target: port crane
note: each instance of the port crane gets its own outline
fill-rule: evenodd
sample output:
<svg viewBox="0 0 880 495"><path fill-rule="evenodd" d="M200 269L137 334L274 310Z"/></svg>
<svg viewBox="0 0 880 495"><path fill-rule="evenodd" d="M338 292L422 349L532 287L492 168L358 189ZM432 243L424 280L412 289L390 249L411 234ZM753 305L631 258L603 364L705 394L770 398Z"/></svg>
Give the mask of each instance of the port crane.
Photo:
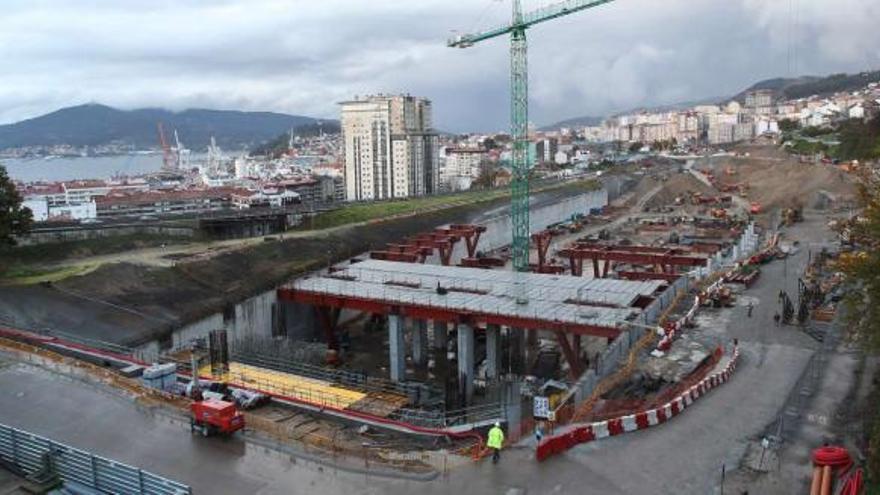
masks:
<svg viewBox="0 0 880 495"><path fill-rule="evenodd" d="M510 82L511 92L510 99L512 152L511 163L512 172L511 185L512 255L514 271L525 271L529 270L529 187L528 138L527 134L528 118L528 87L526 30L537 24L608 3L614 0L569 0L548 5L526 13L522 12L521 0L512 0L512 20L510 24L505 25L477 33L456 35L447 42L449 47L467 48L486 40L509 34L511 39L510 52Z"/></svg>
<svg viewBox="0 0 880 495"><path fill-rule="evenodd" d="M163 126L161 121L157 123L157 127L158 135L163 154L163 171L170 171L176 169L176 162L165 135Z"/></svg>

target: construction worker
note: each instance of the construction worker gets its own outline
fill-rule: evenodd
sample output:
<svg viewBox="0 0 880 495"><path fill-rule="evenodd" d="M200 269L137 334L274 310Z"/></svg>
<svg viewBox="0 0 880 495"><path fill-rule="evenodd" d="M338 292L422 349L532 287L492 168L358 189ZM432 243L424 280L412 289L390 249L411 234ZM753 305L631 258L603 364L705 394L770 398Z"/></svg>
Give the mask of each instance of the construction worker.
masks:
<svg viewBox="0 0 880 495"><path fill-rule="evenodd" d="M753 307L754 307L752 302L749 302L747 308L747 315L750 319L752 317Z"/></svg>
<svg viewBox="0 0 880 495"><path fill-rule="evenodd" d="M500 426L500 422L496 422L492 428L488 431L487 446L493 450L493 463L497 463L500 457L500 451L503 445L504 439L504 433Z"/></svg>
<svg viewBox="0 0 880 495"><path fill-rule="evenodd" d="M774 316L774 318L775 326L779 327L780 321L781 318L779 313L777 311Z"/></svg>

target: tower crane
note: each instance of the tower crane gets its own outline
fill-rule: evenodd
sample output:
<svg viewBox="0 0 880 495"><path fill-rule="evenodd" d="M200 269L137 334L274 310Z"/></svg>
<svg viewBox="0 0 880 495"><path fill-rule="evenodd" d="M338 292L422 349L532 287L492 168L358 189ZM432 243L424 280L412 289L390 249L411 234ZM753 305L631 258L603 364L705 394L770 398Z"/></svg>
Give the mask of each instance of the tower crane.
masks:
<svg viewBox="0 0 880 495"><path fill-rule="evenodd" d="M511 200L512 250L514 271L526 271L529 267L529 174L527 128L528 124L528 87L526 30L537 24L608 3L614 0L569 0L551 4L526 13L522 12L521 0L512 0L512 20L509 24L477 33L458 35L448 41L448 47L466 48L483 41L505 35L510 33L510 79L511 93L510 97L512 156Z"/></svg>

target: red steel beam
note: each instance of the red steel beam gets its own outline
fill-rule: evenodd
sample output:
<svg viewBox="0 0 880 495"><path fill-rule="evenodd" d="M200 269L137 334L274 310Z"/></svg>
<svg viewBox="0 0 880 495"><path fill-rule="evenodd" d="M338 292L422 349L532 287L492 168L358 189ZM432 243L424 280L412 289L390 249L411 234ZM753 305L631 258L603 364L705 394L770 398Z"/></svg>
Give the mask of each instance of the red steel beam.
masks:
<svg viewBox="0 0 880 495"><path fill-rule="evenodd" d="M536 246L538 257L538 271L543 270L546 264L547 255L552 237L552 233L548 230L544 230L532 235L531 237Z"/></svg>
<svg viewBox="0 0 880 495"><path fill-rule="evenodd" d="M477 268L483 268L502 267L506 264L503 259L495 257L483 257L479 258L473 257L467 257L461 259L459 266Z"/></svg>
<svg viewBox="0 0 880 495"><path fill-rule="evenodd" d="M613 251L652 254L685 255L692 251L688 246L682 246L678 245L672 246L653 246L631 245L605 245L593 243L577 241L570 246L571 248Z"/></svg>
<svg viewBox="0 0 880 495"><path fill-rule="evenodd" d="M702 253L714 254L721 250L722 246L717 244L707 243L694 243L688 246L693 252Z"/></svg>
<svg viewBox="0 0 880 495"><path fill-rule="evenodd" d="M547 264L542 267L538 265L534 264L530 264L530 268L532 272L536 273L547 274L561 274L565 272L565 267L561 265L555 264Z"/></svg>
<svg viewBox="0 0 880 495"><path fill-rule="evenodd" d="M666 273L647 272L625 271L617 272L617 276L622 279L631 280L663 280L672 283L683 275Z"/></svg>
<svg viewBox="0 0 880 495"><path fill-rule="evenodd" d="M426 247L432 249L437 249L441 262L444 266L448 266L451 261L451 257L455 244L461 239L456 235L439 233L435 232L431 233L420 234L407 240L410 244L422 247Z"/></svg>
<svg viewBox="0 0 880 495"><path fill-rule="evenodd" d="M475 257L477 248L481 234L487 230L486 226L469 224L452 224L447 230L465 239L468 257Z"/></svg>
<svg viewBox="0 0 880 495"><path fill-rule="evenodd" d="M570 258L601 260L630 263L635 264L651 265L694 266L706 266L708 258L682 255L655 254L620 251L615 251L588 249L569 248L558 251L558 255Z"/></svg>
<svg viewBox="0 0 880 495"><path fill-rule="evenodd" d="M576 380L580 375L582 370L579 361L577 352L572 347L568 339L568 335L558 330L554 332L558 343L566 360L569 365L569 369L571 377Z"/></svg>
<svg viewBox="0 0 880 495"><path fill-rule="evenodd" d="M397 314L415 319L434 320L452 322L479 322L490 324L503 325L524 330L537 329L603 337L611 339L616 338L620 332L618 328L569 323L532 317L522 317L484 312L465 312L443 307L435 307L411 303L404 303L371 299L360 296L343 296L286 288L278 288L277 295L280 300L296 302L309 305L348 309L377 314Z"/></svg>

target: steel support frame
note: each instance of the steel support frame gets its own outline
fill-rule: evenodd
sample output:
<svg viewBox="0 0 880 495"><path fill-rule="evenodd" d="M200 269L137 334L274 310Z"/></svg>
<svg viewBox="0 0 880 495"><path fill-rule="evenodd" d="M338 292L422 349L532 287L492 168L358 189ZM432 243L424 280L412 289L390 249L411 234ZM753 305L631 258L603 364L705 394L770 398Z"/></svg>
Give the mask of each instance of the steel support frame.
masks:
<svg viewBox="0 0 880 495"><path fill-rule="evenodd" d="M569 365L570 376L576 380L581 374L583 370L578 356L579 354L579 348L575 349L569 341L567 335L563 332L557 330L554 333L564 356Z"/></svg>
<svg viewBox="0 0 880 495"><path fill-rule="evenodd" d="M341 308L325 306L316 306L314 308L317 318L323 330L328 348L335 350L339 350L339 344L336 335L336 330L341 312Z"/></svg>
<svg viewBox="0 0 880 495"><path fill-rule="evenodd" d="M279 288L277 292L279 300L296 302L304 304L354 310L383 315L396 314L410 318L452 322L456 323L469 321L524 329L537 328L553 331L557 330L567 333L604 337L613 339L622 331L618 328L577 324L537 318L478 312L465 312L452 309L428 306L411 303L402 303L398 301L383 301L354 296L345 296L298 290L291 288Z"/></svg>
<svg viewBox="0 0 880 495"><path fill-rule="evenodd" d="M708 258L684 255L637 252L618 250L611 251L598 249L568 248L558 251L559 256L569 257L572 275L581 276L583 271L583 259L589 259L593 261L594 274L601 273L604 278L610 272L610 262L620 262L643 265L654 265L662 268L661 272L670 273L673 266L707 266ZM604 268L600 273L599 260L607 262Z"/></svg>
<svg viewBox="0 0 880 495"><path fill-rule="evenodd" d="M469 224L453 224L447 229L443 229L443 230L459 236L465 240L468 256L473 258L476 254L479 241L482 233L488 229L485 226Z"/></svg>
<svg viewBox="0 0 880 495"><path fill-rule="evenodd" d="M654 280L662 280L671 283L684 275L679 274L669 273L643 272L632 271L622 271L617 272L617 276L621 279L641 281Z"/></svg>
<svg viewBox="0 0 880 495"><path fill-rule="evenodd" d="M538 271L542 270L546 265L548 252L552 237L552 232L545 230L532 235L531 237L535 244L538 257Z"/></svg>

